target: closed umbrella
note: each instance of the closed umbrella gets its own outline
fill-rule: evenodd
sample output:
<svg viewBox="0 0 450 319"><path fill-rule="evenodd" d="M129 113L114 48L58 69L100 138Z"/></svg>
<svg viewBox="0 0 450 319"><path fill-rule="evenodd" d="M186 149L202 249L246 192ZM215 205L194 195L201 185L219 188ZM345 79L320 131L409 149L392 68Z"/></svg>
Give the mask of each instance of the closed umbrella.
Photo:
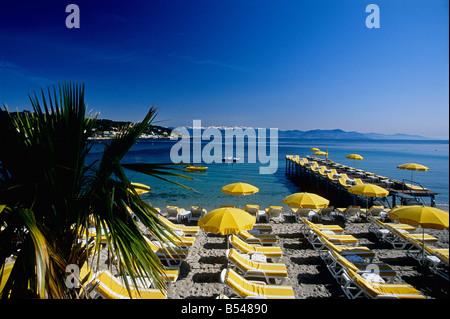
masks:
<svg viewBox="0 0 450 319"><path fill-rule="evenodd" d="M240 206L240 196L245 195L250 195L259 192L259 189L256 187L247 183L238 182L240 183L236 183L230 184L225 186L221 189L224 193L232 195L238 195L239 197L239 208Z"/></svg>
<svg viewBox="0 0 450 319"><path fill-rule="evenodd" d="M424 252L425 248L424 237L424 228L439 229L449 229L449 213L434 207L423 206L417 205L412 206L408 206L396 208L390 212L389 217L402 223L408 224L416 227L420 226L422 229L422 265L424 261Z"/></svg>

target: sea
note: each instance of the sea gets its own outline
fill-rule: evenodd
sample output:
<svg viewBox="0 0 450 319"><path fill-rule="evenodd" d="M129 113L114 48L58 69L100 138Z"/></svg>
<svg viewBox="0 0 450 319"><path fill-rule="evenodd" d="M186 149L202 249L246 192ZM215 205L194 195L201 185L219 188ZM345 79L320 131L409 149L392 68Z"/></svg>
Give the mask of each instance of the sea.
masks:
<svg viewBox="0 0 450 319"><path fill-rule="evenodd" d="M328 153L328 158L336 162L398 180L411 179L411 171L401 170L396 166L406 163L418 163L428 167L430 171L413 171L413 180L432 191L440 193L435 198L437 207L449 211L449 141L437 140L326 140L322 139L312 140L289 138L280 138L270 142L277 143L277 152L271 152L268 146L265 154L271 158L273 166L278 166L272 174L261 174L260 168L269 166L263 160L249 163L248 154L249 146L254 146L253 142L244 141L243 146L245 156L237 163L198 163L197 166L208 166L206 172L178 172L194 178L167 177L168 179L192 188L192 190L140 173L127 170L127 175L131 181L145 184L151 187L151 192L141 195L144 200L164 210L167 205L176 206L189 210L190 206L200 206L209 211L224 205L234 205L242 208L247 204L256 204L262 209L272 206L282 206L288 209L282 202L283 198L293 193L307 191L307 185L298 185L286 175L286 155L312 155L311 148L317 148ZM180 145L178 141L165 139L139 139L124 157L121 163L172 163L170 152ZM223 186L238 182L244 182L259 187L259 192L252 195L243 196L227 195L220 190ZM99 157L104 147L105 141L96 141L89 155L91 160ZM350 154L360 154L365 159L356 161L345 158ZM191 140L189 147L183 150L189 150L191 161L195 159L193 143ZM202 141L201 150L208 146L209 141ZM221 155L225 156L226 144L224 140ZM235 146L240 144L230 146L235 155L239 154ZM198 151L199 144L196 145Z"/></svg>

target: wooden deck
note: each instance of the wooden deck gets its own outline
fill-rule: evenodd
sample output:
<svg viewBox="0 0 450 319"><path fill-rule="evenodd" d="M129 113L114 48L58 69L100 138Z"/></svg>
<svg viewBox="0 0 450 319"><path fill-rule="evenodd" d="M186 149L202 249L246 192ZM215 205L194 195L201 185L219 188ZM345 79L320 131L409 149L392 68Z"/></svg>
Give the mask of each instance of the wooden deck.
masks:
<svg viewBox="0 0 450 319"><path fill-rule="evenodd" d="M337 199L343 204L353 205L357 200L357 196L347 191L352 185L359 183L368 183L377 185L389 191L388 197L391 199L390 207L397 205L426 204L425 200L430 200L430 206L435 206L435 196L440 193L429 190L418 183L407 180L400 181L370 172L365 171L337 163L332 161L309 156L305 157L301 157L297 155L286 155L286 174L301 185L307 187L314 186L320 189L330 197ZM407 184L413 185L409 188Z"/></svg>

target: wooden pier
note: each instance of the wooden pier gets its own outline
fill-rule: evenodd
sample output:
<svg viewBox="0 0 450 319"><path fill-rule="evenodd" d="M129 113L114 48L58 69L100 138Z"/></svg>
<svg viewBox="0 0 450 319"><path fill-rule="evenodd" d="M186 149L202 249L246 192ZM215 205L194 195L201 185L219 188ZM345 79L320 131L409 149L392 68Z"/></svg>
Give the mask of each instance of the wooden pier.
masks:
<svg viewBox="0 0 450 319"><path fill-rule="evenodd" d="M366 197L353 194L348 191L348 188L359 183L369 183L377 185L389 191L389 195L385 198L369 198L370 205L382 205L391 208L397 205L427 205L426 200L430 200L429 206L435 207L435 197L438 193L429 190L418 183L407 180L400 181L340 164L327 159L322 159L309 156L301 157L298 155L286 155L286 175L294 182L306 191L315 192L330 200L333 205L341 207L345 207L351 205L366 205Z"/></svg>

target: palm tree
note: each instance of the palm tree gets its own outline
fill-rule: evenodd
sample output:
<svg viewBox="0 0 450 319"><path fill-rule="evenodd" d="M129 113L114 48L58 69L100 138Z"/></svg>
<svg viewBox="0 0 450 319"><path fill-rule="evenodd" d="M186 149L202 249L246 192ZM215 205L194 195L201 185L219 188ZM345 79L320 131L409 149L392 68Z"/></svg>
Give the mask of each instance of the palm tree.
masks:
<svg viewBox="0 0 450 319"><path fill-rule="evenodd" d="M142 122L132 125L123 133L115 137L105 147L101 159L90 163L85 160L93 144L89 141L97 116L87 114L84 99L84 84L63 83L57 88L47 89L47 97L42 89L40 102L36 94L29 96L34 111L12 115L5 106L0 118L0 276L6 260L12 255L16 257L12 270L0 293L3 298L37 297L42 298L70 298L79 297L78 290L66 285L67 265L76 265L80 268L88 261L90 252L100 250L102 232L107 236L107 252L123 262L117 264L121 272L131 274L131 282L125 279L125 285L136 284L135 276L151 277L158 288L165 289L161 274L162 265L158 257L149 248L139 227L140 222L158 241L167 241L171 232L158 218L158 212L139 197L126 175L125 168L138 171L167 180L165 176L188 177L167 169L178 170L182 168L165 164L122 165L120 161L155 117L157 113L156 108L152 106ZM97 236L88 243L82 240L87 229L91 224L95 225ZM128 208L135 214L132 219Z"/></svg>

